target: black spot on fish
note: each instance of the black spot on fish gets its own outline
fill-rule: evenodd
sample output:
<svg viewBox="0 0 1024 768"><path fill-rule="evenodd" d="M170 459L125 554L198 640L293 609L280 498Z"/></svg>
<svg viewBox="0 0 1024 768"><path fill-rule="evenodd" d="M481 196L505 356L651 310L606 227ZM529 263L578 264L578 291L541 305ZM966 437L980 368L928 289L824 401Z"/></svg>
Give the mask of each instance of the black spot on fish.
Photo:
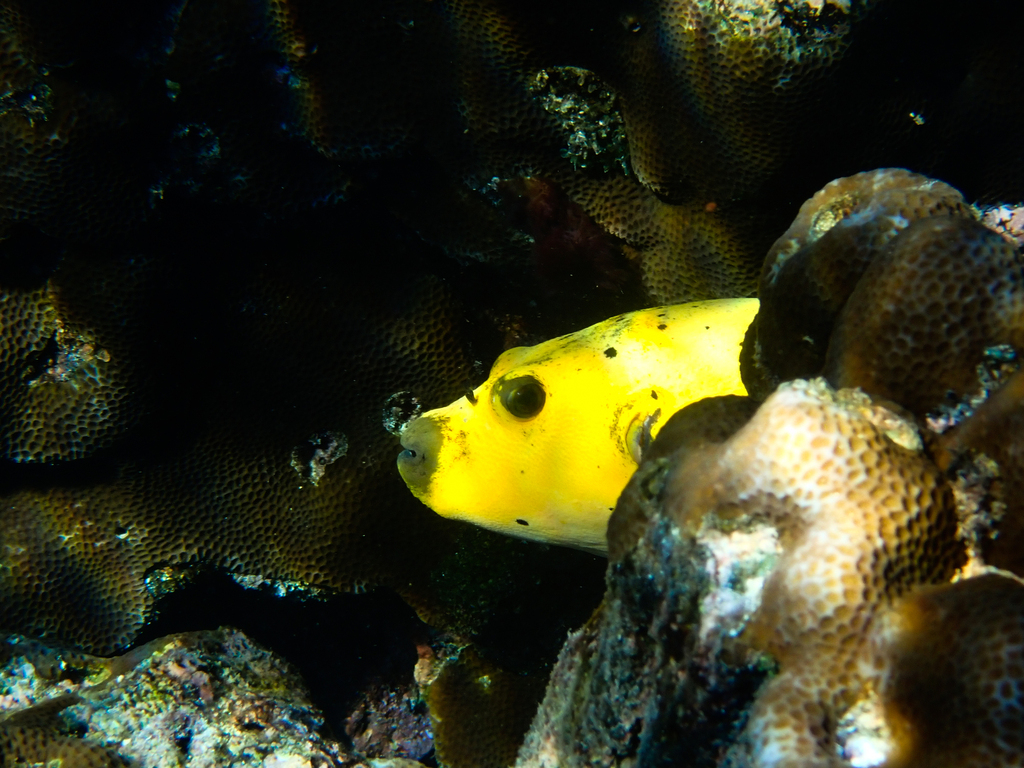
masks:
<svg viewBox="0 0 1024 768"><path fill-rule="evenodd" d="M613 358L617 356L617 350L613 347L609 347L604 351L604 355L608 358Z"/></svg>
<svg viewBox="0 0 1024 768"><path fill-rule="evenodd" d="M516 519L517 524L524 526L528 526L529 524L526 520L519 518L521 519Z"/></svg>
<svg viewBox="0 0 1024 768"><path fill-rule="evenodd" d="M709 330L710 328L710 326L705 326L706 330Z"/></svg>
<svg viewBox="0 0 1024 768"><path fill-rule="evenodd" d="M667 325L663 323L657 326L658 330L665 330L667 329Z"/></svg>
<svg viewBox="0 0 1024 768"><path fill-rule="evenodd" d="M651 395L653 399L658 399L658 395L657 395L656 391L652 390Z"/></svg>

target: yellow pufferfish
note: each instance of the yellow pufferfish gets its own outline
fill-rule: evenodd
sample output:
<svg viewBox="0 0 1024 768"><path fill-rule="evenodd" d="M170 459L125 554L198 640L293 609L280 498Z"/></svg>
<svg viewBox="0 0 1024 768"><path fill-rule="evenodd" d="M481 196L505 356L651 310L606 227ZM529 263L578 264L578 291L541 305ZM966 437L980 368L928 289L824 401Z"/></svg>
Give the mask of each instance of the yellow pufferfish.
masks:
<svg viewBox="0 0 1024 768"><path fill-rule="evenodd" d="M606 525L618 497L638 465L644 449L670 415L686 405L706 397L746 393L739 371L739 352L744 335L760 306L757 299L724 299L653 308L617 316L577 332L531 346L511 348L498 357L486 382L450 405L429 411L405 425L401 434L402 453L398 457L398 470L415 496L440 515L470 522L504 534L606 554Z"/></svg>

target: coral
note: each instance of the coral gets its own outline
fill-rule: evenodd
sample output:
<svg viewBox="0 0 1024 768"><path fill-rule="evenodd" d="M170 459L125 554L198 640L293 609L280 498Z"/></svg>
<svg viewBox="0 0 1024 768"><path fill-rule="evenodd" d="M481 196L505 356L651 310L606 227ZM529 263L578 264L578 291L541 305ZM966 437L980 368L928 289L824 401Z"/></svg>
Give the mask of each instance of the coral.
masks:
<svg viewBox="0 0 1024 768"><path fill-rule="evenodd" d="M758 291L762 306L757 322L757 362L766 372L772 388L781 381L820 374L836 319L869 264L886 244L913 221L932 216L971 216L970 211L959 192L946 184L902 169L879 169L832 181L805 202L788 230L774 243L764 260Z"/></svg>
<svg viewBox="0 0 1024 768"><path fill-rule="evenodd" d="M372 757L393 756L412 760L425 758L433 749L433 735L426 706L414 684L405 687L385 685L378 683L365 692L346 721L345 731L357 752Z"/></svg>
<svg viewBox="0 0 1024 768"><path fill-rule="evenodd" d="M410 587L418 563L446 538L445 530L435 516L423 514L391 470L395 439L381 428L379 413L389 393L412 388L429 402L454 395L468 367L457 341L451 296L438 281L410 279L406 300L399 308L368 307L358 296L325 317L307 295L323 290L294 276L252 274L252 283L237 287L237 307L247 301L261 310L237 315L232 333L235 359L225 370L244 370L252 359L292 359L287 376L266 375L249 398L234 396L179 443L169 443L176 450L120 457L114 475L70 482L54 487L23 487L7 495L0 530L0 624L57 638L105 653L128 644L147 618L155 596L190 569L215 566L238 573L295 582L310 588L352 589L369 583L392 582L427 609L425 573ZM305 352L318 343L302 330L312 321L362 329L330 365ZM295 456L313 461L309 437L335 431L348 437L348 453L299 473L292 466ZM290 314L295 334L281 334L279 322ZM295 404L273 415L291 397ZM262 313L273 307L273 321Z"/></svg>
<svg viewBox="0 0 1024 768"><path fill-rule="evenodd" d="M716 653L725 634L699 632L704 595L739 594L741 583L711 566L710 552L692 536L680 535L679 525L662 508L666 488L676 465L675 458L719 444L748 419L753 409L745 398L725 397L705 400L682 409L660 432L621 496L609 524L609 564L605 600L588 623L568 638L554 667L546 694L518 756L516 768L579 768L596 765L711 765L742 725L746 710L771 664L746 664L742 654L730 660ZM771 561L771 537L748 561ZM760 587L751 582L750 596L759 595Z"/></svg>
<svg viewBox="0 0 1024 768"><path fill-rule="evenodd" d="M236 630L220 629L159 638L118 657L102 658L61 654L61 673L48 679L40 674L37 663L25 655L24 643L7 641L11 654L0 671L0 708L8 714L0 723L0 756L13 766L18 758L32 762L64 757L66 764L86 768L129 764L143 768L169 768L173 766L291 766L295 768L365 766L364 760L321 735L322 718L292 667Z"/></svg>
<svg viewBox="0 0 1024 768"><path fill-rule="evenodd" d="M697 0L654 0L623 16L622 70L623 108L633 168L642 182L660 195L675 199L694 191L714 199L739 197L757 189L796 152L800 125L806 118L808 107L826 91L829 72L835 68L849 44L853 24L869 9L871 2L836 4L837 12L814 13L811 3L798 2L786 5L757 2L708 3Z"/></svg>
<svg viewBox="0 0 1024 768"><path fill-rule="evenodd" d="M438 760L449 768L503 768L513 762L522 737L544 689L544 678L536 675L518 675L504 670L483 658L471 647L460 650L458 655L446 661L426 690L426 698L430 711Z"/></svg>
<svg viewBox="0 0 1024 768"><path fill-rule="evenodd" d="M501 346L500 332L533 342L648 303L754 295L761 256L796 208L822 181L861 168L902 165L948 180L980 203L1021 200L1020 102L1011 87L1021 57L1008 3L960 4L937 14L928 3L647 0L631 5L495 0L392 0L360 5L312 0L168 0L139 4L11 0L0 7L0 281L6 305L0 318L0 428L5 440L0 472L0 624L108 652L132 642L159 597L206 568L227 570L242 583L308 596L378 584L396 588L431 621L474 635L489 620L493 636L547 636L560 619L531 610L545 599L567 617L587 608L575 586L595 560L504 542L438 519L413 502L394 473L395 438L379 426L385 407L394 427L417 407L436 408L479 383ZM757 613L758 581L791 542L767 525L745 532L715 530L668 553L672 524L650 531L645 512L614 534L619 581L604 620L574 637L574 650L599 649L619 690L637 693L624 717L605 699L580 713L607 728L583 743L616 754L714 761L738 729L769 661L718 657L737 649L713 627ZM1017 431L1012 389L999 393L1015 320L1011 312L967 325L965 350L933 379L894 368L876 383L871 355L884 352L886 338L858 348L851 320L837 339L833 380L884 390L946 430L964 529L981 557L1014 566ZM750 414L750 400L696 408L687 418L723 418L719 433L679 421L690 462ZM54 239L65 261L57 268L11 246L25 231ZM550 210L511 222L498 188L535 185L526 196ZM954 237L1000 260L1010 253L966 225ZM962 201L935 183L943 213L967 219ZM645 297L621 279L622 256L640 273ZM267 754L265 766L312 763L301 755ZM943 350L901 355L902 365L921 367ZM202 699L202 673L182 667L182 680ZM669 573L712 590L702 595L671 586ZM928 313L958 306L909 293ZM555 279L536 286L536 251ZM4 734L36 728L20 718L3 722ZM565 272L601 288L578 293ZM664 679L628 678L650 664ZM549 652L546 642L522 651L536 660ZM860 700L835 725L846 729ZM790 310L810 300L797 289Z"/></svg>
<svg viewBox="0 0 1024 768"><path fill-rule="evenodd" d="M4 435L4 456L19 462L49 462L79 459L113 443L138 422L146 405L147 382L138 374L140 347L145 347L148 328L139 312L145 301L147 284L154 278L153 264L142 260L114 258L101 264L79 254L67 255L55 273L39 287L3 285L5 299L0 310L0 324L7 330L0 341L0 431Z"/></svg>
<svg viewBox="0 0 1024 768"><path fill-rule="evenodd" d="M571 162L575 171L598 166L606 173L615 168L628 175L626 137L616 95L593 72L575 67L555 67L539 71L531 87L545 110L558 116L566 135L566 147L559 153Z"/></svg>
<svg viewBox="0 0 1024 768"><path fill-rule="evenodd" d="M1024 433L1024 373L1016 372L965 420L944 434L938 443L941 458L958 482L957 487L962 499L964 522L973 537L978 556L987 564L1024 575L1024 452L1021 437Z"/></svg>
<svg viewBox="0 0 1024 768"><path fill-rule="evenodd" d="M162 140L158 132L146 133L154 127L141 122L126 102L145 98L143 89L96 86L65 63L75 55L62 44L67 24L73 24L74 15L57 14L44 20L32 3L5 3L0 15L0 159L6 171L0 190L0 237L9 234L13 225L23 221L52 234L87 239L119 233L143 220L148 212L150 177L143 167L154 159L154 147Z"/></svg>
<svg viewBox="0 0 1024 768"><path fill-rule="evenodd" d="M1024 715L1020 706L1024 683L1024 585L1018 580L994 573L911 594L880 620L877 632L878 666L882 669L879 694L894 744L885 768L1003 766L1018 765L1024 758Z"/></svg>
<svg viewBox="0 0 1024 768"><path fill-rule="evenodd" d="M952 500L938 470L917 452L899 418L852 391L831 392L822 382L796 382L781 387L741 430L712 455L682 463L665 504L682 523L698 530L746 531L759 523L776 526L783 551L765 583L762 600L745 631L753 647L769 652L781 664L781 673L760 691L747 728L755 765L830 765L832 758L830 722L860 694L858 669L864 657L867 633L878 610L913 586L947 581L962 561Z"/></svg>
<svg viewBox="0 0 1024 768"><path fill-rule="evenodd" d="M739 400L694 408L673 434L677 453L662 449L640 469L621 498L609 530L615 537L605 606L593 623L568 642L521 755L519 766L617 764L630 758L649 766L668 759L710 760L725 743L736 765L831 765L837 762L837 724L871 691L871 633L879 612L917 586L947 582L964 560L951 493L938 469L923 454L915 426L855 390L834 391L820 380L785 384L743 425L750 408ZM780 670L753 695L752 687L774 660ZM706 412L727 413L728 425L708 424ZM728 716L714 708L728 701Z"/></svg>
<svg viewBox="0 0 1024 768"><path fill-rule="evenodd" d="M684 455L722 442L749 420L760 404L750 397L728 395L701 399L677 411L665 423L643 457L643 465L651 465L660 459L683 460ZM608 533L609 559L621 560L642 536L644 530L649 524L642 498L636 497L640 484L635 473L619 500L609 522Z"/></svg>
<svg viewBox="0 0 1024 768"><path fill-rule="evenodd" d="M632 178L612 174L602 179L592 179L580 174L551 173L553 177L584 211L611 234L625 242L627 255L638 261L644 287L652 304L666 304L705 299L755 295L757 267L760 261L763 215L752 206L726 199L720 204L703 197L674 204L664 202Z"/></svg>
<svg viewBox="0 0 1024 768"><path fill-rule="evenodd" d="M958 397L976 388L976 367L983 359L986 349L1001 345L1024 350L1024 261L1016 248L996 233L972 219L939 217L919 220L894 237L867 268L838 317L826 356L825 375L835 387L861 387L867 392L891 399L921 416L939 406L949 391Z"/></svg>
<svg viewBox="0 0 1024 768"><path fill-rule="evenodd" d="M1012 241L1018 248L1024 245L1024 206L997 205L982 210L982 222L991 229L999 232Z"/></svg>

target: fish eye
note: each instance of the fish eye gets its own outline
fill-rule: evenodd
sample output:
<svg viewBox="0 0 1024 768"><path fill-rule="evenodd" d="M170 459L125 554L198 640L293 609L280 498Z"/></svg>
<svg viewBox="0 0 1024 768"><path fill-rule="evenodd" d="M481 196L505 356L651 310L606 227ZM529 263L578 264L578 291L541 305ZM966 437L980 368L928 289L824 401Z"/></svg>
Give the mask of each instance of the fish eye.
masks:
<svg viewBox="0 0 1024 768"><path fill-rule="evenodd" d="M501 403L508 412L513 416L520 419L529 419L538 415L545 405L546 395L543 387L537 379L531 376L515 377L500 383L496 388Z"/></svg>

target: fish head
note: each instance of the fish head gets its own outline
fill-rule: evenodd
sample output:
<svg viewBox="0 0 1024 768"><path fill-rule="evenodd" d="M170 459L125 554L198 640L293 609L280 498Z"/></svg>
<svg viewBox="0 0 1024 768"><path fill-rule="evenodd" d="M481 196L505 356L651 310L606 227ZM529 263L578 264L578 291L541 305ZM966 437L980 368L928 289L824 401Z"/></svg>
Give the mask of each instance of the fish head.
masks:
<svg viewBox="0 0 1024 768"><path fill-rule="evenodd" d="M705 395L746 394L738 374L739 343L756 309L756 300L736 300L745 303L728 313L721 306L707 316L672 307L631 313L537 345L506 350L495 363L486 382L462 398L410 421L402 431L398 469L412 492L436 513L510 535L605 554L607 521L620 494L664 420L681 407ZM700 363L689 359L699 351L705 354ZM706 334L714 325L714 340Z"/></svg>

